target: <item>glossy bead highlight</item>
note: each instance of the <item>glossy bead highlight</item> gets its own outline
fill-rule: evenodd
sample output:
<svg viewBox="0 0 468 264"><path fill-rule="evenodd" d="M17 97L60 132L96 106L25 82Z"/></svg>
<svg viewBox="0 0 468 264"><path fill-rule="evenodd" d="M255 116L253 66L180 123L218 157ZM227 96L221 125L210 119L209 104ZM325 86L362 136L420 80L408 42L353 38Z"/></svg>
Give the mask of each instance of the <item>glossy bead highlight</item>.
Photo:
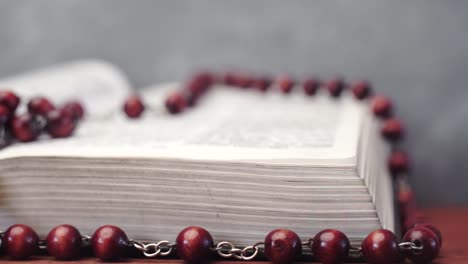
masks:
<svg viewBox="0 0 468 264"><path fill-rule="evenodd" d="M314 257L324 264L332 264L341 263L345 261L348 255L350 248L350 242L347 236L342 232L338 230L334 229L327 229L322 231L315 235L313 239L312 247L311 247Z"/></svg>
<svg viewBox="0 0 468 264"><path fill-rule="evenodd" d="M442 247L442 234L440 230L436 227L430 224L424 223L418 223L414 226L421 226L429 229L435 233L437 237L438 238L440 247Z"/></svg>
<svg viewBox="0 0 468 264"><path fill-rule="evenodd" d="M301 255L302 249L302 244L300 239L298 235L294 232L290 230L284 229L278 229L270 232L266 237L264 243L265 244L264 249L265 256L274 264L285 264L292 263Z"/></svg>
<svg viewBox="0 0 468 264"><path fill-rule="evenodd" d="M104 261L115 261L120 259L126 256L129 243L128 237L123 230L115 226L111 225L106 225L97 229L94 233L91 239L91 245L95 256L100 259Z"/></svg>
<svg viewBox="0 0 468 264"><path fill-rule="evenodd" d="M420 252L411 250L405 252L407 257L414 263L419 264L430 263L438 256L440 247L439 241L436 234L428 228L421 226L416 226L408 231L404 236L403 239L404 242L413 242L417 246L422 246L422 250Z"/></svg>
<svg viewBox="0 0 468 264"><path fill-rule="evenodd" d="M49 233L47 237L47 249L49 254L57 259L62 260L69 260L78 259L81 254L82 241L82 237L79 231L73 226L64 224L65 225L60 225L52 229Z"/></svg>
<svg viewBox="0 0 468 264"><path fill-rule="evenodd" d="M37 234L31 227L24 225L20 224L16 224L8 228L5 232L3 239L3 247L5 251L6 255L13 259L21 260L22 259L26 259L38 252L38 247L39 239Z"/></svg>
<svg viewBox="0 0 468 264"><path fill-rule="evenodd" d="M369 264L387 264L398 263L401 259L401 254L398 245L398 241L396 236L391 231L383 229L379 229L370 233L363 241L361 245L363 255Z"/></svg>
<svg viewBox="0 0 468 264"><path fill-rule="evenodd" d="M177 237L176 242L177 253L179 257L187 263L205 263L209 261L212 253L211 248L213 248L214 244L213 238L208 231L200 227L195 226L191 226L186 228L179 233Z"/></svg>

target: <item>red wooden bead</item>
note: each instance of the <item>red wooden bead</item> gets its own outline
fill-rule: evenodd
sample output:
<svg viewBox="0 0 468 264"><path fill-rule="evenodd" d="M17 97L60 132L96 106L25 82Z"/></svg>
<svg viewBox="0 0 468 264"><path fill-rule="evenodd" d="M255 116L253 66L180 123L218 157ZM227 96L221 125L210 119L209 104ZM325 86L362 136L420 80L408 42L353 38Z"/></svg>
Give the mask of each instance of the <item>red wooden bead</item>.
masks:
<svg viewBox="0 0 468 264"><path fill-rule="evenodd" d="M16 110L21 100L20 99L16 94L11 91L5 90L1 91L0 92L0 104L5 106L8 107L12 114L15 110Z"/></svg>
<svg viewBox="0 0 468 264"><path fill-rule="evenodd" d="M38 244L39 240L38 236L34 230L30 227L25 225L20 224L16 224L8 228L5 233L3 239L3 247L5 251L6 255L13 259L25 259L35 254L38 250Z"/></svg>
<svg viewBox="0 0 468 264"><path fill-rule="evenodd" d="M72 101L65 103L62 108L61 111L69 115L75 120L79 120L83 118L84 116L84 108L80 102L76 101Z"/></svg>
<svg viewBox="0 0 468 264"><path fill-rule="evenodd" d="M421 246L423 247L421 251L417 251L409 250L406 253L407 256L412 262L417 264L421 263L430 263L437 257L439 253L440 247L439 241L436 234L428 228L422 226L418 226L411 229L404 235L403 240L405 242L413 242L417 246Z"/></svg>
<svg viewBox="0 0 468 264"><path fill-rule="evenodd" d="M11 112L9 108L7 106L3 105L0 104L0 125L4 125L5 124L9 121L11 116Z"/></svg>
<svg viewBox="0 0 468 264"><path fill-rule="evenodd" d="M37 115L41 115L45 116L47 113L55 109L55 107L47 98L43 97L35 97L30 100L27 105L28 111L30 114Z"/></svg>
<svg viewBox="0 0 468 264"><path fill-rule="evenodd" d="M212 249L214 245L213 239L208 231L200 227L195 226L191 226L186 228L179 233L176 239L176 243L177 253L179 257L188 263L203 263L208 262L212 253Z"/></svg>
<svg viewBox="0 0 468 264"><path fill-rule="evenodd" d="M47 122L46 129L47 132L51 137L58 138L68 137L72 135L76 127L77 122L71 115L66 112L57 110L52 110L47 114L46 118Z"/></svg>
<svg viewBox="0 0 468 264"><path fill-rule="evenodd" d="M270 78L266 76L264 77L258 77L252 80L251 86L255 89L263 92L267 91L270 86L271 86L272 82L271 78Z"/></svg>
<svg viewBox="0 0 468 264"><path fill-rule="evenodd" d="M301 241L299 237L295 232L285 229L278 229L270 232L266 237L264 243L265 243L264 250L265 255L272 263L277 264L282 264L293 263L297 257L301 255L302 249L302 245Z"/></svg>
<svg viewBox="0 0 468 264"><path fill-rule="evenodd" d="M286 94L291 92L294 87L295 83L295 82L290 76L286 75L282 75L277 78L276 83L281 91Z"/></svg>
<svg viewBox="0 0 468 264"><path fill-rule="evenodd" d="M197 96L198 96L206 92L209 87L214 83L214 79L215 77L208 73L200 73L198 74L193 76L185 85L185 89L191 93Z"/></svg>
<svg viewBox="0 0 468 264"><path fill-rule="evenodd" d="M128 97L124 103L123 108L124 111L129 118L139 118L145 109L145 107L140 97L136 95L132 95Z"/></svg>
<svg viewBox="0 0 468 264"><path fill-rule="evenodd" d="M321 262L325 264L330 264L341 263L347 258L350 247L350 242L348 238L345 234L338 230L332 229L327 229L317 233L313 239L312 252L317 259Z"/></svg>
<svg viewBox="0 0 468 264"><path fill-rule="evenodd" d="M126 256L127 250L129 245L129 241L126 235L123 230L115 226L111 225L106 225L97 229L94 233L91 239L91 243L93 251L95 256L104 261L115 261Z"/></svg>
<svg viewBox="0 0 468 264"><path fill-rule="evenodd" d="M392 175L397 175L399 174L408 172L410 168L410 159L407 153L403 151L394 151L390 156L388 162L388 167Z"/></svg>
<svg viewBox="0 0 468 264"><path fill-rule="evenodd" d="M230 71L231 72L227 72L224 74L222 79L224 84L229 86L233 86L235 82L234 80L235 78L235 73Z"/></svg>
<svg viewBox="0 0 468 264"><path fill-rule="evenodd" d="M303 89L306 95L314 95L318 89L320 85L320 83L317 79L313 78L309 78L303 81Z"/></svg>
<svg viewBox="0 0 468 264"><path fill-rule="evenodd" d="M417 226L421 226L429 229L435 233L437 237L438 238L440 247L442 247L442 234L440 230L434 226L430 224L426 223L418 223L414 225Z"/></svg>
<svg viewBox="0 0 468 264"><path fill-rule="evenodd" d="M254 79L253 77L246 73L239 72L234 75L233 82L234 86L236 86L242 88L246 88L251 87L252 83L253 83Z"/></svg>
<svg viewBox="0 0 468 264"><path fill-rule="evenodd" d="M27 142L36 140L40 134L42 130L42 126L37 118L29 114L25 114L18 116L14 117L12 124L12 132L14 137L18 140L23 142Z"/></svg>
<svg viewBox="0 0 468 264"><path fill-rule="evenodd" d="M187 98L180 92L175 92L168 96L168 97L165 102L166 109L167 109L169 113L174 114L176 114L182 112L186 108L187 104Z"/></svg>
<svg viewBox="0 0 468 264"><path fill-rule="evenodd" d="M337 78L329 80L325 84L325 86L329 93L332 97L339 97L346 86L342 78Z"/></svg>
<svg viewBox="0 0 468 264"><path fill-rule="evenodd" d="M383 229L379 229L370 233L364 240L361 245L362 249L362 252L368 263L373 264L390 264L399 262L401 259L401 254L399 250L397 237L391 231Z"/></svg>
<svg viewBox="0 0 468 264"><path fill-rule="evenodd" d="M395 118L391 118L384 121L381 131L382 136L386 139L390 141L396 141L400 140L404 137L405 131L404 126L401 121Z"/></svg>
<svg viewBox="0 0 468 264"><path fill-rule="evenodd" d="M362 80L352 84L351 89L356 99L362 100L370 95L371 95L372 91L371 86L369 82L365 80Z"/></svg>
<svg viewBox="0 0 468 264"><path fill-rule="evenodd" d="M387 118L393 115L393 104L389 98L384 96L374 96L372 100L372 104L371 105L374 115L380 118Z"/></svg>
<svg viewBox="0 0 468 264"><path fill-rule="evenodd" d="M49 255L50 255L60 260L67 260L76 259L80 257L81 253L82 241L82 237L79 231L74 227L70 225L63 224L56 227L52 229L49 233L47 237L47 248Z"/></svg>

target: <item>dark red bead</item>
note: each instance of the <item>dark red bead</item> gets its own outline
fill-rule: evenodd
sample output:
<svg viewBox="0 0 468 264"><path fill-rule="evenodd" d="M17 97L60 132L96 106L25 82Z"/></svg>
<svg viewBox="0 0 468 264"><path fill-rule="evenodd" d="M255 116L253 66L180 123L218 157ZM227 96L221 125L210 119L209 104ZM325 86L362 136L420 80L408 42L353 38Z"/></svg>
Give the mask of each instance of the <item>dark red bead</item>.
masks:
<svg viewBox="0 0 468 264"><path fill-rule="evenodd" d="M328 81L324 84L329 93L332 97L338 97L340 96L342 92L346 87L345 83L342 78L336 78Z"/></svg>
<svg viewBox="0 0 468 264"><path fill-rule="evenodd" d="M397 150L398 151L393 151L390 156L388 162L388 167L392 175L397 175L402 173L406 173L409 171L410 167L410 159L407 153L403 151Z"/></svg>
<svg viewBox="0 0 468 264"><path fill-rule="evenodd" d="M351 89L356 99L362 100L363 99L371 95L372 91L372 90L371 86L369 82L365 80L361 80L351 85Z"/></svg>
<svg viewBox="0 0 468 264"><path fill-rule="evenodd" d="M404 126L401 121L395 118L391 118L384 121L383 125L381 129L381 133L384 138L390 141L395 141L400 140L404 137L405 131Z"/></svg>
<svg viewBox="0 0 468 264"><path fill-rule="evenodd" d="M278 229L270 232L266 237L264 243L265 243L264 250L265 255L272 263L277 264L282 264L293 263L297 257L301 256L302 250L302 245L301 241L299 237L295 232L285 229Z"/></svg>
<svg viewBox="0 0 468 264"><path fill-rule="evenodd" d="M125 101L123 107L124 112L126 113L127 117L132 118L139 118L145 109L145 107L140 97L136 95L130 95Z"/></svg>
<svg viewBox="0 0 468 264"><path fill-rule="evenodd" d="M16 110L21 100L20 99L16 94L11 91L5 90L1 91L0 92L0 104L5 106L8 107L12 114L15 110Z"/></svg>
<svg viewBox="0 0 468 264"><path fill-rule="evenodd" d="M234 86L242 88L247 88L251 86L254 80L254 78L250 75L248 73L242 72L238 72L233 75L233 80L232 78L233 84Z"/></svg>
<svg viewBox="0 0 468 264"><path fill-rule="evenodd" d="M43 97L35 97L30 100L27 105L28 111L30 114L37 115L44 115L44 116L49 112L55 109L55 107L47 98Z"/></svg>
<svg viewBox="0 0 468 264"><path fill-rule="evenodd" d="M421 226L416 226L408 231L404 236L403 239L404 242L413 242L417 246L421 246L423 247L421 251L414 250L410 250L406 251L406 255L412 262L417 264L430 263L437 257L439 253L440 247L439 241L436 234L428 228Z"/></svg>
<svg viewBox="0 0 468 264"><path fill-rule="evenodd" d="M127 236L123 230L115 226L111 225L106 225L97 229L94 233L91 239L91 243L94 254L96 257L104 261L115 261L120 259L126 256L129 243Z"/></svg>
<svg viewBox="0 0 468 264"><path fill-rule="evenodd" d="M188 91L184 91L183 94L184 97L186 98L187 106L192 107L196 105L200 97L200 95L195 95L197 94Z"/></svg>
<svg viewBox="0 0 468 264"><path fill-rule="evenodd" d="M304 80L303 84L303 88L306 95L314 95L318 89L320 85L320 83L317 79L313 78L309 78L305 80Z"/></svg>
<svg viewBox="0 0 468 264"><path fill-rule="evenodd" d="M393 105L391 101L388 97L382 96L374 96L372 100L372 105L371 105L374 115L380 118L384 119L392 116L393 112Z"/></svg>
<svg viewBox="0 0 468 264"><path fill-rule="evenodd" d="M214 83L215 77L211 74L207 72L203 72L195 75L185 84L185 90L189 91L191 93L196 96L199 96L206 92Z"/></svg>
<svg viewBox="0 0 468 264"><path fill-rule="evenodd" d="M187 98L180 92L175 92L168 96L165 102L166 109L167 109L169 113L174 114L180 113L180 112L184 111L187 105Z"/></svg>
<svg viewBox="0 0 468 264"><path fill-rule="evenodd" d="M214 245L214 242L212 237L208 231L200 227L195 226L191 226L186 228L179 233L176 239L176 243L177 253L179 257L183 260L188 263L205 263L209 261L212 253L212 249Z"/></svg>
<svg viewBox="0 0 468 264"><path fill-rule="evenodd" d="M3 239L3 247L5 251L6 255L13 259L24 259L28 258L33 255L38 251L38 247L39 239L37 234L31 227L24 225L20 224L16 224L8 228L5 233Z"/></svg>
<svg viewBox="0 0 468 264"><path fill-rule="evenodd" d="M267 91L270 86L271 86L272 82L271 78L267 77L258 77L254 79L253 80L250 86L257 90L264 92Z"/></svg>
<svg viewBox="0 0 468 264"><path fill-rule="evenodd" d="M401 259L401 254L399 250L398 241L396 236L391 231L383 229L379 229L370 233L363 241L361 246L362 248L362 252L368 263L373 264L390 264L399 262Z"/></svg>
<svg viewBox="0 0 468 264"><path fill-rule="evenodd" d="M279 88L281 91L282 92L286 94L291 92L294 87L295 83L294 79L291 77L287 75L282 75L277 78L276 83Z"/></svg>
<svg viewBox="0 0 468 264"><path fill-rule="evenodd" d="M12 121L12 132L14 137L18 140L23 142L27 142L36 140L40 134L42 130L42 126L40 121L36 117L29 114L25 114L14 117Z"/></svg>
<svg viewBox="0 0 468 264"><path fill-rule="evenodd" d="M0 104L0 125L4 125L5 124L10 120L11 116L11 112L9 108L7 106L3 105Z"/></svg>
<svg viewBox="0 0 468 264"><path fill-rule="evenodd" d="M46 129L47 132L51 137L58 138L68 137L72 135L75 129L77 124L75 119L70 115L66 112L58 110L52 110L47 114L46 118L47 122Z"/></svg>
<svg viewBox="0 0 468 264"><path fill-rule="evenodd" d="M66 103L65 103L62 108L61 111L69 115L75 120L81 120L84 116L84 108L80 102L76 101L71 101Z"/></svg>
<svg viewBox="0 0 468 264"><path fill-rule="evenodd" d="M322 231L315 235L313 239L312 250L313 255L321 262L325 264L334 264L344 262L348 255L350 248L350 242L348 238L345 234L338 230L332 229L327 229Z"/></svg>
<svg viewBox="0 0 468 264"><path fill-rule="evenodd" d="M223 76L222 80L225 85L232 86L234 85L235 81L234 82L235 77L235 73L230 71L231 72L226 72Z"/></svg>
<svg viewBox="0 0 468 264"><path fill-rule="evenodd" d="M414 226L421 226L429 229L435 233L437 237L438 238L440 247L442 247L442 234L440 230L434 226L430 224L426 223L418 223Z"/></svg>
<svg viewBox="0 0 468 264"><path fill-rule="evenodd" d="M74 227L70 225L63 224L56 227L52 229L49 233L47 237L47 248L49 255L50 255L60 260L70 260L79 258L81 254L82 242L82 237L79 231Z"/></svg>

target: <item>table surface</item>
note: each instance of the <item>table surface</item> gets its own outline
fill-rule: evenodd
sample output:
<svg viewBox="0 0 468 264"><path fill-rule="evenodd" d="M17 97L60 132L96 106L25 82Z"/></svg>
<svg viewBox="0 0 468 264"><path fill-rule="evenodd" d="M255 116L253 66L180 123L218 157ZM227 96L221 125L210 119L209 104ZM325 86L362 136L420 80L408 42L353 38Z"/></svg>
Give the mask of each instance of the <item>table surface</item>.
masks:
<svg viewBox="0 0 468 264"><path fill-rule="evenodd" d="M468 263L468 244L466 238L468 238L468 228L466 228L468 221L468 208L435 208L424 210L428 220L440 229L443 235L443 246L440 257L433 263L440 264L451 264ZM59 262L47 257L40 257L28 261L38 264L51 264L80 263L85 264L98 263L102 263L93 258L85 259L78 261ZM169 263L174 264L183 262L179 260L143 259L131 259L121 263L159 263L157 264ZM212 263L223 264L240 264L238 263L254 264L267 263L265 262L254 262L232 261L218 261ZM13 261L1 261L4 263L20 263Z"/></svg>

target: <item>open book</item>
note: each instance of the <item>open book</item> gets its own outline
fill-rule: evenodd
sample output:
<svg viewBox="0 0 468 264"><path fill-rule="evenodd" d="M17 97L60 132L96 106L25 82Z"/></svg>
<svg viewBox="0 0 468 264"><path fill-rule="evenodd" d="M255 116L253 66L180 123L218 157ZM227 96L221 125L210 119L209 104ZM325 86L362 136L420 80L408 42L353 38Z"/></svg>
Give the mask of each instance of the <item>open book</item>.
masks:
<svg viewBox="0 0 468 264"><path fill-rule="evenodd" d="M146 240L174 240L180 230L191 225L201 226L210 231L216 241L228 241L241 245L248 245L263 240L266 234L275 228L289 228L305 239L326 228L334 228L345 232L353 244L358 243L370 232L381 227L397 232L392 182L386 170L385 158L389 150L378 134L378 122L371 114L367 106L346 93L338 100L323 94L308 98L299 92L286 95L275 92L263 93L217 86L204 98L202 103L181 115L168 115L162 104L168 92L180 87L177 83L156 85L139 91L150 109L138 120L127 120L121 109L122 102L131 89L124 75L112 65L94 61L83 61L23 75L0 81L0 86L11 88L22 96L44 95L56 100L76 98L81 99L87 111L85 119L72 137L64 139L44 139L31 143L17 143L0 151L0 225L3 229L14 223L29 224L43 236L56 225L64 223L75 225L83 234L91 234L100 225L111 224L119 226L132 238Z"/></svg>

